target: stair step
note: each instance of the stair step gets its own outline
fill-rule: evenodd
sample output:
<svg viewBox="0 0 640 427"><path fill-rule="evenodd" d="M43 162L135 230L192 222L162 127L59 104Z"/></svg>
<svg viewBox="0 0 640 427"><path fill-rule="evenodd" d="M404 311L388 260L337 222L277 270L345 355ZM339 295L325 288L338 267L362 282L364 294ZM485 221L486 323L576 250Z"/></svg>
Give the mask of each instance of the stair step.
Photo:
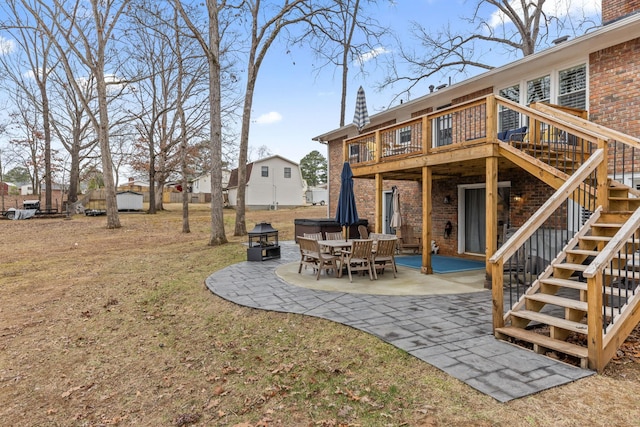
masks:
<svg viewBox="0 0 640 427"><path fill-rule="evenodd" d="M510 337L535 344L548 349L553 350L576 357L583 359L588 358L588 349L580 346L551 338L547 336L523 329L509 326L496 329L496 332Z"/></svg>
<svg viewBox="0 0 640 427"><path fill-rule="evenodd" d="M567 279L548 278L546 279L541 279L539 283L550 285L583 291L587 291L588 287L587 282L581 282L573 280ZM611 286L605 286L602 292L606 295L618 295L620 291L619 288L609 287Z"/></svg>
<svg viewBox="0 0 640 427"><path fill-rule="evenodd" d="M588 265L581 264L569 263L561 262L563 263L555 263L551 265L555 268L566 270L579 271L583 272L584 271L588 268Z"/></svg>
<svg viewBox="0 0 640 427"><path fill-rule="evenodd" d="M605 268L604 271L605 275L609 276L618 277L622 277L631 278L636 280L640 279L640 272L638 271L633 271L621 269L615 269Z"/></svg>
<svg viewBox="0 0 640 427"><path fill-rule="evenodd" d="M588 308L587 302L572 299L549 294L541 293L535 293L537 294L528 295L524 298L531 300L545 303L546 304L552 304L561 307L573 309L581 311L587 312Z"/></svg>
<svg viewBox="0 0 640 427"><path fill-rule="evenodd" d="M586 324L564 319L533 311L527 310L519 310L510 312L511 316L538 322L547 325L582 334L587 334L588 328Z"/></svg>
<svg viewBox="0 0 640 427"><path fill-rule="evenodd" d="M616 228L618 229L622 227L622 224L616 223L607 223L601 222L603 223L594 223L592 226L592 228Z"/></svg>
<svg viewBox="0 0 640 427"><path fill-rule="evenodd" d="M587 236L582 236L578 239L585 241L604 242L608 242L613 238L610 236L603 236L585 235Z"/></svg>
<svg viewBox="0 0 640 427"><path fill-rule="evenodd" d="M575 249L569 249L565 251L568 254L580 255L593 256L597 256L600 252L595 250Z"/></svg>
<svg viewBox="0 0 640 427"><path fill-rule="evenodd" d="M575 280L554 278L547 278L542 280L541 278L540 283L579 290L586 291L587 289L587 282L580 282Z"/></svg>

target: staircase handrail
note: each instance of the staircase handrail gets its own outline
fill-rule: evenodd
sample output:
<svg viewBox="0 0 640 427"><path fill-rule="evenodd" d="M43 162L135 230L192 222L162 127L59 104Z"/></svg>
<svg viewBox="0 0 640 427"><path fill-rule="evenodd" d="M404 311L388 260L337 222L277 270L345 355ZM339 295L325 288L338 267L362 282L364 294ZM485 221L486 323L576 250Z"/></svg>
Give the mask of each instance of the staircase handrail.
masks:
<svg viewBox="0 0 640 427"><path fill-rule="evenodd" d="M580 138L595 142L597 140L609 141L613 138L600 131L601 127L588 126L584 127L580 124L571 120L566 120L565 115L574 118L578 117L562 112L563 116L560 118L553 115L528 106L522 105L508 99L494 95L499 105L504 105L513 110L542 122L551 123L557 128L567 132ZM585 121L587 124L592 122ZM555 112L560 110L552 110Z"/></svg>
<svg viewBox="0 0 640 427"><path fill-rule="evenodd" d="M552 213L555 212L601 163L604 159L605 154L603 148L598 148L579 168L534 214L523 224L508 241L499 248L489 260L490 264L496 264L500 260L509 259L533 234L538 228L542 226Z"/></svg>
<svg viewBox="0 0 640 427"><path fill-rule="evenodd" d="M638 208L599 253L583 273L583 276L587 278L592 278L604 270L613 258L640 227L640 208Z"/></svg>
<svg viewBox="0 0 640 427"><path fill-rule="evenodd" d="M534 103L529 107L550 115L564 121L569 122L577 126L591 130L601 135L601 139L608 140L615 140L636 148L640 149L640 139L623 133L595 123L577 116L575 116L555 108L550 105L542 103Z"/></svg>

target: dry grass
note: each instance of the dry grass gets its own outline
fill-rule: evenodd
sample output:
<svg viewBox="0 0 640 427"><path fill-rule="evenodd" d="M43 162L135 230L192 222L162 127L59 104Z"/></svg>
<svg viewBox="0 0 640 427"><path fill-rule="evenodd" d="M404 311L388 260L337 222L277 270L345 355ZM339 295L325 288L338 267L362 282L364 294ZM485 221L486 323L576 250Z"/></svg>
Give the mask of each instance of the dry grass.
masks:
<svg viewBox="0 0 640 427"><path fill-rule="evenodd" d="M314 426L579 426L596 425L619 426L640 425L637 391L640 385L640 365L626 358L611 364L605 375L596 376L502 405L430 366L369 335L341 325L310 317L267 312L240 307L212 295L202 283L215 270L246 258L242 237L221 248L207 247L209 214L202 205L191 209L191 234L180 234L181 216L178 206L168 206L172 210L152 216L141 214L121 215L122 229L105 230L105 218L76 216L73 220L39 219L24 221L1 221L2 249L0 276L0 417L3 425L38 426L159 425ZM293 238L293 217L325 217L326 208L311 208L247 213L248 229L261 220L270 221L284 240ZM227 212L227 231L233 231L233 212Z"/></svg>

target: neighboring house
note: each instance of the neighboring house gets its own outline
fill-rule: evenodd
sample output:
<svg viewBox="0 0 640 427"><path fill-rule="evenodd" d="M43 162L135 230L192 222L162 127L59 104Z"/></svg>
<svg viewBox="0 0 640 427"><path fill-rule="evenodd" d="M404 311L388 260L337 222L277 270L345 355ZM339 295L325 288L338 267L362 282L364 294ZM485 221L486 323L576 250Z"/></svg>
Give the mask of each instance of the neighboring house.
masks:
<svg viewBox="0 0 640 427"><path fill-rule="evenodd" d="M631 215L640 205L640 36L640 1L603 0L603 26L590 33L370 116L371 124L360 133L351 124L313 138L329 145L329 212L336 210L343 161L351 163L359 217L366 218L375 232L389 232L392 212L391 191L394 185L400 190L400 210L403 224L422 233L422 272L431 273L430 241L435 240L441 254L486 260L487 286L493 288L493 314L495 334L531 342L536 351L555 350L581 360L581 364L601 371L630 330L640 321L640 257L632 257L639 245L624 246L627 239L640 234L640 213ZM529 335L526 329L532 320L549 326L549 336ZM556 322L540 311L553 304L563 307L564 316ZM588 338L588 349L564 342L571 333ZM555 295L560 289L573 291L579 300L568 302ZM502 307L509 297L517 303L505 314ZM610 310L614 296L616 311Z"/></svg>
<svg viewBox="0 0 640 427"><path fill-rule="evenodd" d="M149 191L149 181L137 180L131 176L126 183L120 185L117 187L117 191L130 191L137 192L141 193Z"/></svg>
<svg viewBox="0 0 640 427"><path fill-rule="evenodd" d="M246 209L275 209L279 208L301 206L303 202L304 185L298 162L296 163L278 155L275 155L247 164L247 180L245 198ZM238 169L231 170L228 188L229 202L231 206L237 206L238 178Z"/></svg>
<svg viewBox="0 0 640 427"><path fill-rule="evenodd" d="M30 184L20 185L20 194L23 195L30 195L34 194L33 186Z"/></svg>
<svg viewBox="0 0 640 427"><path fill-rule="evenodd" d="M196 178L191 181L191 192L195 194L202 193L211 193L211 173L206 173ZM225 189L228 185L230 177L231 171L224 169L222 172L222 188Z"/></svg>

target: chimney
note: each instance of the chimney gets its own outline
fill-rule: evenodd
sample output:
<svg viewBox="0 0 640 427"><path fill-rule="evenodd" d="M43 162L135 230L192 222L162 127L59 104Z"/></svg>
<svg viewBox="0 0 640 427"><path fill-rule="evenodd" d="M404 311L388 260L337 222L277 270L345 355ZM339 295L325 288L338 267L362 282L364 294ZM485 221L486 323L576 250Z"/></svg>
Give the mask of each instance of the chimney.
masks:
<svg viewBox="0 0 640 427"><path fill-rule="evenodd" d="M603 25L606 25L636 13L640 12L640 0L602 0L602 21Z"/></svg>

